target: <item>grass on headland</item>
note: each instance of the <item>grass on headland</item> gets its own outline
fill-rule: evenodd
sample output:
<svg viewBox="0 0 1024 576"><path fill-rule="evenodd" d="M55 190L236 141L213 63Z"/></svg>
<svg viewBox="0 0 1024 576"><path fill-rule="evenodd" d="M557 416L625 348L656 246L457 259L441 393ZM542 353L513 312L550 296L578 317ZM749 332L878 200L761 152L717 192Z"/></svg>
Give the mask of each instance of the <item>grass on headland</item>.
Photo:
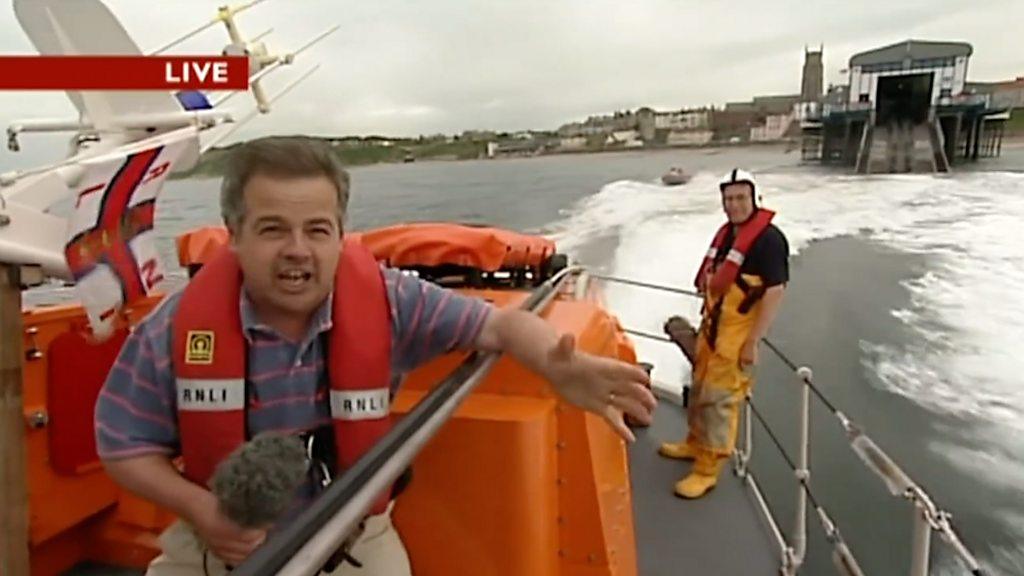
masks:
<svg viewBox="0 0 1024 576"><path fill-rule="evenodd" d="M394 163L419 160L462 160L482 157L486 151L486 143L466 140L455 140L450 142L438 139L415 139L391 141L374 138L361 139L353 138L344 139L327 139L343 165L349 167L385 163ZM211 149L204 154L195 168L187 173L177 174L175 178L208 177L222 176L228 156L236 144L228 147Z"/></svg>

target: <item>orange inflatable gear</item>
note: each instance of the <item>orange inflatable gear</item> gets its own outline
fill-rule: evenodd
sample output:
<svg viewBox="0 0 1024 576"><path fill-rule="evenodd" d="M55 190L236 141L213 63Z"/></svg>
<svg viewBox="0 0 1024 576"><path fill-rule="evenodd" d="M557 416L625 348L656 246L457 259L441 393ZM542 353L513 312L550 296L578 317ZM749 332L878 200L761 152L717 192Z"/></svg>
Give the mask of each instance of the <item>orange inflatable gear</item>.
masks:
<svg viewBox="0 0 1024 576"><path fill-rule="evenodd" d="M398 225L350 234L367 247L377 258L395 267L456 265L491 272L506 268L540 267L555 251L555 243L543 237L527 235L491 227L480 227L443 223L416 223Z"/></svg>
<svg viewBox="0 0 1024 576"><path fill-rule="evenodd" d="M188 269L200 266L210 260L213 255L217 253L219 248L228 242L228 232L225 227L208 227L198 228L177 237L176 245L180 267Z"/></svg>
<svg viewBox="0 0 1024 576"><path fill-rule="evenodd" d="M542 237L523 234L497 228L441 223L415 223L398 225L345 234L347 239L361 243L371 251L376 259L396 267L457 265L488 272L512 268L541 267L557 251L554 242ZM228 231L222 227L204 227L189 232L177 237L177 249L180 266L187 268L204 264L216 250L228 240Z"/></svg>

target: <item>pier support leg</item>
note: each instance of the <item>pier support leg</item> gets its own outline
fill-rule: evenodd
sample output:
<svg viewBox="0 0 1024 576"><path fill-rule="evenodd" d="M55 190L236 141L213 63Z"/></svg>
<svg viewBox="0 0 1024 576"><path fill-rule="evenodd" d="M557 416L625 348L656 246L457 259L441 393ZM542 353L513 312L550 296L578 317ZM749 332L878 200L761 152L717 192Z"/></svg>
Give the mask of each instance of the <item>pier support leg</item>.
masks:
<svg viewBox="0 0 1024 576"><path fill-rule="evenodd" d="M851 154L851 145L850 141L851 137L851 122L847 119L844 123L843 150L843 158L847 165L856 165L856 160L857 156L856 153Z"/></svg>
<svg viewBox="0 0 1024 576"><path fill-rule="evenodd" d="M973 161L978 159L978 154L981 150L982 126L983 121L980 117L974 121L974 153L972 156Z"/></svg>
<svg viewBox="0 0 1024 576"><path fill-rule="evenodd" d="M963 160L970 160L970 152L972 144L972 140L974 131L973 123L968 123L966 131L965 140L963 150Z"/></svg>

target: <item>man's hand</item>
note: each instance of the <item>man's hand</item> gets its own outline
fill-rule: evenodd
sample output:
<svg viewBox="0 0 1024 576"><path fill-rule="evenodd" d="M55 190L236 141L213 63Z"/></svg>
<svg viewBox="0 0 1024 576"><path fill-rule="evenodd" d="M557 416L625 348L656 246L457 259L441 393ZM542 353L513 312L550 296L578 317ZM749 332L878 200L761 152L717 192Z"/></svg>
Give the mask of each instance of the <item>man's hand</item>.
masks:
<svg viewBox="0 0 1024 576"><path fill-rule="evenodd" d="M214 554L229 566L238 566L258 547L263 543L266 537L266 530L245 529L230 520L220 511L216 499L212 493L206 492L209 498L204 498L193 507L193 512L187 520L193 525L199 537Z"/></svg>
<svg viewBox="0 0 1024 576"><path fill-rule="evenodd" d="M640 367L609 358L597 356L575 350L575 340L572 334L563 334L549 354L549 377L558 393L570 403L601 416L627 441L631 442L636 439L623 420L624 412L644 424L650 424L656 400L650 389L650 380L646 372Z"/></svg>
<svg viewBox="0 0 1024 576"><path fill-rule="evenodd" d="M637 366L617 360L575 351L575 337L570 334L559 335L551 324L531 313L513 309L494 310L485 322L474 343L476 349L487 351L498 351L507 353L529 369L549 380L557 392L570 403L601 416L625 439L632 442L635 438L623 421L625 412L643 424L650 424L656 401L650 389L650 379L645 370Z"/></svg>
<svg viewBox="0 0 1024 576"><path fill-rule="evenodd" d="M208 490L184 478L173 465L168 457L162 454L150 454L131 458L104 461L106 471L120 485L143 498L169 509L192 526L201 540L209 547L211 551L229 565L238 565L256 548L262 543L266 536L264 530L245 530L230 521L220 512L216 496Z"/></svg>
<svg viewBox="0 0 1024 576"><path fill-rule="evenodd" d="M758 362L758 351L757 344L760 339L747 339L744 343L741 349L739 360L740 367L745 369L749 366L756 366Z"/></svg>

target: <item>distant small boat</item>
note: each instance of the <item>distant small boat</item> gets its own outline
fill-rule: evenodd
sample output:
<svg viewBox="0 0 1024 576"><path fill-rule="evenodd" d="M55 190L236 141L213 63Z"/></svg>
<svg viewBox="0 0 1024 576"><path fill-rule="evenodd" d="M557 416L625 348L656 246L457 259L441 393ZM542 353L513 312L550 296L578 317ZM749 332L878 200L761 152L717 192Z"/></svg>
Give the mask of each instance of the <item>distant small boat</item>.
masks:
<svg viewBox="0 0 1024 576"><path fill-rule="evenodd" d="M663 184L672 186L686 184L691 178L691 176L681 169L676 167L673 167L661 177Z"/></svg>

